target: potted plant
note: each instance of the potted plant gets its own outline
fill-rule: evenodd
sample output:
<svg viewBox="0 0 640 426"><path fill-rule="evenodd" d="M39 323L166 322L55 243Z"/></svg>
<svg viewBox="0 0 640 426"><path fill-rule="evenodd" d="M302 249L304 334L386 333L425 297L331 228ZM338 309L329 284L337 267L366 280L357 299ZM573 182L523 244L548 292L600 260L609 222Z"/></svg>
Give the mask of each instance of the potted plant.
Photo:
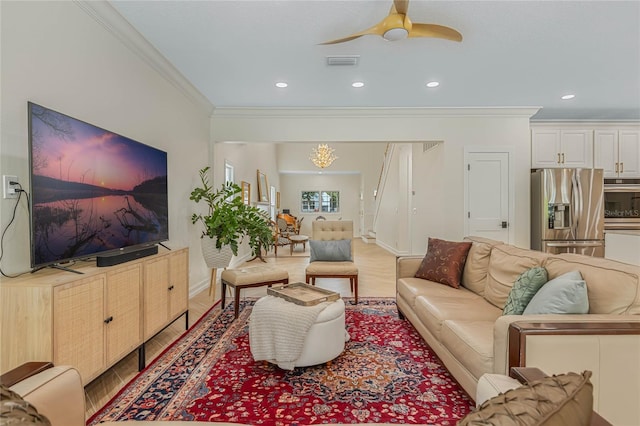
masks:
<svg viewBox="0 0 640 426"><path fill-rule="evenodd" d="M262 249L268 250L273 242L273 237L267 214L262 210L244 203L240 194L242 189L236 184L227 182L221 188L216 190L209 184L208 173L209 167L205 167L199 171L202 186L193 189L189 198L197 203L202 201L208 205L208 212L204 214L192 214L192 224L201 223L204 228L202 234L203 254L208 267L213 268L228 267L232 255L237 255L239 245L245 237L249 237L249 245L254 256L261 257ZM215 259L220 254L225 254L225 259Z"/></svg>

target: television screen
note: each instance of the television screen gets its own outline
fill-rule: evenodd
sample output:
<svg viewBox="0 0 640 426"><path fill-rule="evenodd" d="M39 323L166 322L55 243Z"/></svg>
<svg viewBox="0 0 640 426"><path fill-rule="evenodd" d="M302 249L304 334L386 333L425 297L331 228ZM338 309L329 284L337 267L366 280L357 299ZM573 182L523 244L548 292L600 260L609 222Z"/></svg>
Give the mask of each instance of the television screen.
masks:
<svg viewBox="0 0 640 426"><path fill-rule="evenodd" d="M31 267L40 267L82 258L90 258L98 254L130 247L151 245L168 239L167 152L157 149L33 103L28 104L30 158L31 216Z"/></svg>

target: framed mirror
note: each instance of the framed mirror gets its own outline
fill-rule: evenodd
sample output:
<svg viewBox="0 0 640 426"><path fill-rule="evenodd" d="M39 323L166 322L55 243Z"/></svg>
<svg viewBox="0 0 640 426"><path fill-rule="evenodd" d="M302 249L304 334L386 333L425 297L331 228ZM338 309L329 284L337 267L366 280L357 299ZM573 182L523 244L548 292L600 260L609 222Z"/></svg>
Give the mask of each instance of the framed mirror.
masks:
<svg viewBox="0 0 640 426"><path fill-rule="evenodd" d="M248 182L242 181L241 184L241 193L242 199L244 204L249 205L250 203L250 185Z"/></svg>
<svg viewBox="0 0 640 426"><path fill-rule="evenodd" d="M258 170L257 169L258 192L258 202L269 203L269 188L266 175Z"/></svg>

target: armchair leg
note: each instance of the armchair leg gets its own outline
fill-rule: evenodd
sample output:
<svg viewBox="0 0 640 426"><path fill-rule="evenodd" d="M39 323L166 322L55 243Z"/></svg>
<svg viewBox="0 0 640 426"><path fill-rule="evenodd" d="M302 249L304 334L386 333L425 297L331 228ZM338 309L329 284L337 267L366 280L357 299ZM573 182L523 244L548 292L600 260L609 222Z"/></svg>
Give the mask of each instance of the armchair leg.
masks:
<svg viewBox="0 0 640 426"><path fill-rule="evenodd" d="M354 294L355 304L359 303L358 302L358 277L356 274L356 276L352 278L352 286Z"/></svg>

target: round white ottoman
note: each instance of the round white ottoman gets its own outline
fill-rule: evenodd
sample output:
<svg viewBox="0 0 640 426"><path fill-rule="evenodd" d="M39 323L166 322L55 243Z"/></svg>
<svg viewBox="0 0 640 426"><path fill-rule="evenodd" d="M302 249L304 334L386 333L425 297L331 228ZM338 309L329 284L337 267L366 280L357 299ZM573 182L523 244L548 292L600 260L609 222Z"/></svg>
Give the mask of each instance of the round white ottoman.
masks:
<svg viewBox="0 0 640 426"><path fill-rule="evenodd" d="M251 354L256 361L264 360L277 365L281 368L286 370L325 363L335 358L343 351L348 335L345 330L345 305L342 299L316 306L301 306L277 297L268 295L255 302L249 321L249 337Z"/></svg>
<svg viewBox="0 0 640 426"><path fill-rule="evenodd" d="M318 316L315 323L311 327L306 337L303 350L300 356L295 362L295 367L302 367L320 364L327 362L334 359L343 352L348 335L345 329L345 305L343 299L338 299L325 308Z"/></svg>

